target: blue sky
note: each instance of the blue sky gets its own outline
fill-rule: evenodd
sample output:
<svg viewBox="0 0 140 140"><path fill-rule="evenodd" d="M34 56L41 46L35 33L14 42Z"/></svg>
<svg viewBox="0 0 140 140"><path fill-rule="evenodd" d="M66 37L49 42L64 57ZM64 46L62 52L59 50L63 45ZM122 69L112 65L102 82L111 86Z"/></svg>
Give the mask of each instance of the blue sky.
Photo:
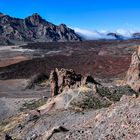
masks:
<svg viewBox="0 0 140 140"><path fill-rule="evenodd" d="M5 13L15 17L23 18L34 13L38 13L44 18L47 20L56 24L64 23L71 27L76 27L84 29L95 30L107 30L128 29L136 29L134 30L140 29L140 0L0 0L0 12Z"/></svg>

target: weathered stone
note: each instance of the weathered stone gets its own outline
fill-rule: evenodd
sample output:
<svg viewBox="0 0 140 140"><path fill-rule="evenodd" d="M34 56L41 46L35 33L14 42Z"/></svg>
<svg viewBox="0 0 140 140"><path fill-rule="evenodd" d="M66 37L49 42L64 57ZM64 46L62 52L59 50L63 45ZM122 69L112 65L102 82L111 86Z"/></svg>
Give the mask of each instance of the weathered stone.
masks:
<svg viewBox="0 0 140 140"><path fill-rule="evenodd" d="M63 69L59 70L56 68L55 70L51 71L50 78L50 85L51 93L52 97L61 93L63 92L61 91L65 90L63 89L67 87L69 88L74 86L79 87L81 84L82 79L82 75L80 74L76 74L75 71L71 70L73 69L67 70L69 69Z"/></svg>
<svg viewBox="0 0 140 140"><path fill-rule="evenodd" d="M131 63L127 73L126 80L128 85L130 85L132 89L133 89L137 92L140 92L140 47L139 45L137 52L135 52L133 53Z"/></svg>
<svg viewBox="0 0 140 140"><path fill-rule="evenodd" d="M50 76L50 88L52 97L58 95L58 89L59 91L58 84L58 76L56 71L54 70L52 70Z"/></svg>
<svg viewBox="0 0 140 140"><path fill-rule="evenodd" d="M95 81L93 77L89 75L83 76L80 74L76 74L74 70L70 69L63 69L63 68L59 70L56 68L55 70L51 71L50 78L50 85L51 93L52 97L57 95L63 92L63 91L66 87L69 88L74 88L82 86L80 85L85 85L89 83L95 84L94 90L96 86L96 85L100 85L99 83Z"/></svg>

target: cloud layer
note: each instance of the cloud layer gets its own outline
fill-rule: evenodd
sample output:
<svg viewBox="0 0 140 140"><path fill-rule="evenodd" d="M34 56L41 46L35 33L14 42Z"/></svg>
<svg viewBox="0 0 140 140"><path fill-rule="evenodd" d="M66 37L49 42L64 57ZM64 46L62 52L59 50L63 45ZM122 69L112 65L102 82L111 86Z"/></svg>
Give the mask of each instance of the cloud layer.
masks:
<svg viewBox="0 0 140 140"><path fill-rule="evenodd" d="M113 37L109 36L108 37L106 33L95 31L90 31L85 29L75 28L74 27L75 32L84 38L88 40L99 39L116 39Z"/></svg>
<svg viewBox="0 0 140 140"><path fill-rule="evenodd" d="M94 31L78 28L74 28L75 32L84 38L84 39L89 40L104 39L117 39L113 36L108 36L107 34L111 32L107 31ZM132 38L132 34L136 32L137 31L131 30L129 30L119 29L113 32L114 33L115 33L122 36L127 39L130 38ZM137 32L139 32L138 30Z"/></svg>

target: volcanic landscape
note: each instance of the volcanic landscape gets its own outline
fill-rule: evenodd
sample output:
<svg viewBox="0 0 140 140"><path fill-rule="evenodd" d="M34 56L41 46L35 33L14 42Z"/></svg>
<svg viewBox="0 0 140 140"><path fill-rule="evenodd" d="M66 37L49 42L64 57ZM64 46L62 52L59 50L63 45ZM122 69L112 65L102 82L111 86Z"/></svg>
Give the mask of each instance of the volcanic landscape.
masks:
<svg viewBox="0 0 140 140"><path fill-rule="evenodd" d="M106 40L99 40L97 41L93 41L71 42L61 42L39 43L32 43L25 45L21 46L1 47L0 56L0 79L16 79L29 78L35 74L40 73L46 73L49 75L50 71L55 68L65 68L74 69L78 73L85 74L89 73L95 77L102 78L109 78L121 76L127 71L129 66L132 54L137 47L140 43L140 40L130 40L122 41L116 40L112 41Z"/></svg>
<svg viewBox="0 0 140 140"><path fill-rule="evenodd" d="M19 97L19 95L23 95L23 97L27 97L25 96L29 94L15 94L24 82L24 80L30 79L33 76L40 73L44 73L48 75L48 78L52 69L57 68L66 68L75 70L77 73L86 74L90 74L94 77L100 80L101 79L107 81L114 79L114 78L123 79L125 76L130 64L132 54L140 43L140 40L128 40L124 41L114 40L115 41L109 40L99 40L97 41L93 41L71 42L63 42L33 43L27 44L20 46L4 46L0 48L0 86L2 87L0 96L4 96L8 95L10 96ZM10 86L8 79L11 83L15 83L16 87L12 85L10 89L7 88L7 84ZM36 96L46 95L46 93L41 91L42 92ZM36 94L32 94L33 98ZM12 91L15 91L13 96Z"/></svg>
<svg viewBox="0 0 140 140"><path fill-rule="evenodd" d="M0 120L3 120L7 118L6 122L9 126L3 126L3 121L0 125L0 132L7 132L14 137L16 133L17 126L20 121L20 117L24 117L26 116L25 112L29 113L32 110L36 111L36 108L46 103L46 105L39 109L42 111L38 124L40 125L35 124L35 128L32 128L31 131L26 131L32 127L27 124L20 135L20 137L32 137L32 136L37 128L37 139L41 133L41 138L44 134L44 131L50 129L52 125L58 124L62 124L60 120L55 118L62 118L62 123L65 119L65 115L63 113L67 114L68 117L70 117L70 124L66 125L68 127L73 131L74 129L72 123L78 123L77 118L83 114L76 114L73 116L69 110L63 111L58 110L58 115L53 113L49 120L46 113L42 113L44 111L44 107L48 108L46 101L51 97L51 91L49 78L50 72L56 68L61 69L72 69L78 74L86 75L88 74L92 76L97 82L97 88L103 88L101 92L101 96L100 93L98 98L102 100L103 103L112 104L112 95L110 92L108 98L104 97L104 91L106 95L107 93L106 88L110 89L112 86L113 90L113 102L118 101L114 96L118 95L117 91L123 99L122 95L135 93L134 91L125 85L123 86L126 76L128 70L130 66L132 54L135 52L140 44L140 40L134 39L129 40L96 40L90 41L68 42L57 42L35 43L28 43L23 45L5 46L0 46L0 108ZM84 111L85 115L82 117L88 117L93 114L96 119L96 111L92 110L89 114L87 110ZM41 119L45 114L46 120L52 121L50 125L47 129L45 124ZM52 97L51 102L55 102L56 105L59 100L59 95ZM6 127L10 126L11 119L17 120L18 122L14 121L14 125L8 131ZM47 79L41 79L38 75L38 79L35 79L35 75L42 74ZM88 92L93 89L93 93L95 92L93 88L87 86ZM75 90L79 90L81 88L87 88L82 86L79 88L75 88ZM96 110L102 112L106 111L106 109ZM114 105L121 107L121 101L120 103ZM3 133L0 133L0 138L4 137ZM60 98L64 96L62 91ZM100 136L97 131L98 136L94 138L99 138ZM129 101L128 97L126 97L126 101ZM22 121L23 125L27 122ZM97 96L96 93L91 96ZM54 107L60 107L59 104ZM98 86L98 82L102 84L102 86L99 84ZM16 118L8 118L12 116ZM81 139L84 138L80 134ZM117 83L120 86L116 87ZM72 132L73 135L77 132ZM19 117L17 113L21 114ZM122 131L122 128L118 129ZM83 132L87 132L84 129ZM116 133L120 138L120 135ZM81 90L84 92L84 89ZM97 128L100 129L100 126ZM72 97L74 93L73 91Z"/></svg>

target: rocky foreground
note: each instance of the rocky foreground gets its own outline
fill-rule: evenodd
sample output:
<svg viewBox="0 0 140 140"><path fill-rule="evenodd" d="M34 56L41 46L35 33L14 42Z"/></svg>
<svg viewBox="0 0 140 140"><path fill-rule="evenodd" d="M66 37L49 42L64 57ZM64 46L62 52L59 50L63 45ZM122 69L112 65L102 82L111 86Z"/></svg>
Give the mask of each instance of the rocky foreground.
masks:
<svg viewBox="0 0 140 140"><path fill-rule="evenodd" d="M51 97L45 100L46 96L45 98L30 104L26 103L21 109L20 107L20 112L2 121L0 125L0 139L11 140L78 140L90 140L94 139L97 140L101 139L106 140L118 140L122 139L127 140L140 140L140 113L139 80L140 80L138 76L140 71L139 68L140 61L139 58L139 48L138 51L134 53L132 57L132 61L130 67L124 80L114 85L103 84L94 79L91 75L84 75L78 74L74 71L69 69L56 69L52 70L50 76L49 81L47 75L41 74L34 76L28 81L25 87L24 91L40 86L44 86L49 82L50 86Z"/></svg>

